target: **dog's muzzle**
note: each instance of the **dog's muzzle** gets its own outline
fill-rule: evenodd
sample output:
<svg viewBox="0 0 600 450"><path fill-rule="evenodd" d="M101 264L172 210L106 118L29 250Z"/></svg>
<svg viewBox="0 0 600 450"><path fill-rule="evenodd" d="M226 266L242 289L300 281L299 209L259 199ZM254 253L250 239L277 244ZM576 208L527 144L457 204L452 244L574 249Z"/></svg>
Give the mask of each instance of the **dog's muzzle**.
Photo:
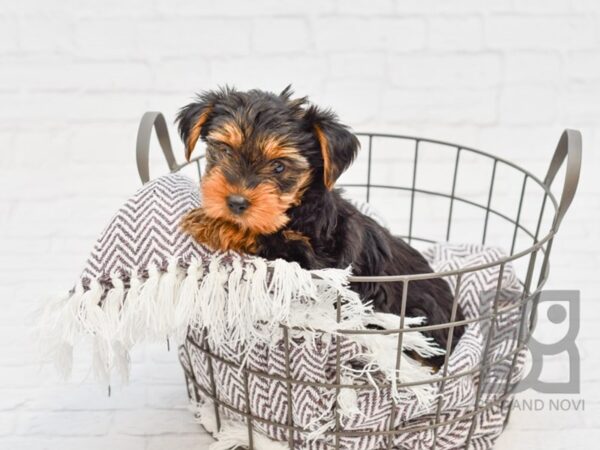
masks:
<svg viewBox="0 0 600 450"><path fill-rule="evenodd" d="M249 201L244 197L240 195L231 195L226 198L228 209L234 214L239 215L246 211L250 205Z"/></svg>

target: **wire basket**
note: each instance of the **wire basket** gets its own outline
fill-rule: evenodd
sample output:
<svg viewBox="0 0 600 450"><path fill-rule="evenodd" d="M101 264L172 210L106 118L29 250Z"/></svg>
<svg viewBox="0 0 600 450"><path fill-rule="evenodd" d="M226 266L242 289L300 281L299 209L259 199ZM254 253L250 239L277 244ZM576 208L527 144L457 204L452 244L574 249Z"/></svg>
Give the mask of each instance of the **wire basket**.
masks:
<svg viewBox="0 0 600 450"><path fill-rule="evenodd" d="M417 247L441 241L470 242L499 246L508 250L508 255L477 265L428 274L400 274L393 276L352 276L350 282L403 283L403 303L405 305L409 284L426 279L455 277L458 291L461 277L493 267L499 268L494 303L502 291L502 273L509 264L514 267L521 284L519 300L507 306L519 319L513 323L517 341L500 360L486 361L489 339L485 342L480 361L474 369L456 374L448 375L449 350L437 375L422 383L434 383L443 395L447 381L460 377L478 377L480 381L499 363L509 368L504 374L502 393L492 397L482 395L483 382L479 383L473 408L451 421L465 421L470 424L463 449L477 448L471 441L476 419L491 409L503 404L506 422L518 383L511 382L518 355L524 351L534 329L539 295L549 275L549 259L554 238L575 194L579 178L581 162L581 137L578 131L567 130L561 135L544 180L509 161L479 150L437 140L392 134L358 133L363 150L352 168L342 177L339 185L351 196L372 204L387 213L390 230ZM295 437L308 431L294 424L290 408L284 422L276 423L250 411L248 407L240 408L219 397L213 366L221 363L240 370L238 362L216 354L196 337L193 343L204 355L210 371L210 382L206 385L198 382L190 371L186 370L189 399L209 398L213 403L217 429L220 429L223 414L236 413L247 424L248 448L253 449L258 424L268 422L269 426L280 428L290 449L295 448ZM137 148L137 166L142 183L149 181L149 142L154 127L170 172L189 171L201 179L203 154L184 164L177 163L172 150L165 121L161 113L149 112L143 118L139 128ZM399 315L397 330L341 330L341 335L385 333L397 335L401 350L404 332L448 329L448 351L451 347L454 328L458 326L492 324L506 311L495 307L474 318L457 321L453 313L451 323L407 328ZM427 448L437 449L437 431L450 423L442 418L442 394L434 412L428 424L416 427L409 422L396 427L392 416L386 430L364 432L384 437L384 448L393 448L394 438L406 433L429 429L433 434L432 443ZM244 394L247 406L251 394L247 380L249 375L285 383L288 408L293 404L292 388L301 382L290 375L290 331L283 324L286 370L284 377L244 368ZM344 430L336 407L335 429L324 432L331 437L329 448L345 448L344 439L360 434L360 430ZM336 339L337 349L335 382L321 387L335 390L337 399L341 389L365 389L364 385L343 384L340 375L340 341ZM552 184L565 161L563 188L558 201L551 191ZM400 355L392 355L399 365ZM457 293L452 310L456 311ZM338 322L342 305L338 304Z"/></svg>

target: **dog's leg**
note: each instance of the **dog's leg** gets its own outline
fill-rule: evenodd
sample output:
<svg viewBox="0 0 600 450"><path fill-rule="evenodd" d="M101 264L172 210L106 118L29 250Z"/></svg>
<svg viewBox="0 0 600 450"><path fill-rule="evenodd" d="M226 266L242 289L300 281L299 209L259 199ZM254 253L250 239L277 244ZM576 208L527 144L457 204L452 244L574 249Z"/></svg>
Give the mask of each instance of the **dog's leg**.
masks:
<svg viewBox="0 0 600 450"><path fill-rule="evenodd" d="M300 233L289 229L273 234L259 237L259 255L267 259L274 259L279 258L295 262L305 269L316 269L325 267L320 263L308 238Z"/></svg>

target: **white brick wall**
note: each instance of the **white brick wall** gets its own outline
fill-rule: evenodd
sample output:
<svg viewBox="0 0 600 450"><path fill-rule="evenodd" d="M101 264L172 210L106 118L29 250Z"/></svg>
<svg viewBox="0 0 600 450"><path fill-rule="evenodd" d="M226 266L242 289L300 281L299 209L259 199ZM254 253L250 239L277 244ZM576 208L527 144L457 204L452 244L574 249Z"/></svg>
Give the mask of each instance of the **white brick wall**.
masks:
<svg viewBox="0 0 600 450"><path fill-rule="evenodd" d="M584 168L579 192L555 244L550 287L582 289L582 324L579 341L583 362L582 396L586 401L586 412L516 412L498 448L586 449L598 439L599 392L597 348L600 344L599 250L600 184L598 176L600 135L600 2L593 0L460 0L451 2L440 0L252 0L175 1L155 0L60 1L56 0L0 0L0 341L0 449L123 449L204 448L207 441L186 411L185 391L174 353L166 354L162 344L139 349L135 355L131 385L115 389L111 399L89 379L85 357L80 356L73 382L63 384L49 368L39 370L35 349L29 334L30 314L40 296L69 287L94 239L115 207L138 186L133 152L137 121L144 110L159 109L170 119L195 91L223 84L280 90L291 81L299 94L309 94L316 102L333 107L353 128L425 135L483 148L521 164L542 176L562 128L581 128L584 140Z"/></svg>

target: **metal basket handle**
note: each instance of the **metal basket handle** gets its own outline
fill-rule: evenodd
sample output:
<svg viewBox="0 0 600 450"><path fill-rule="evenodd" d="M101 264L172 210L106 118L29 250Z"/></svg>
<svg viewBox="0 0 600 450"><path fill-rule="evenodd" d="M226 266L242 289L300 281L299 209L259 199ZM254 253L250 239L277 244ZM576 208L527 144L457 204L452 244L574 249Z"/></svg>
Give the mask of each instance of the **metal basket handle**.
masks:
<svg viewBox="0 0 600 450"><path fill-rule="evenodd" d="M566 129L562 134L558 143L544 181L549 190L557 173L562 166L565 160L567 161L564 184L558 208L555 216L553 228L556 233L573 199L577 189L581 170L582 142L581 133L576 130Z"/></svg>
<svg viewBox="0 0 600 450"><path fill-rule="evenodd" d="M174 156L167 126L163 113L152 111L144 113L139 125L136 144L136 158L138 173L143 184L147 183L150 179L149 166L149 149L152 130L155 129L157 138L168 165L170 171L177 170L179 166Z"/></svg>

